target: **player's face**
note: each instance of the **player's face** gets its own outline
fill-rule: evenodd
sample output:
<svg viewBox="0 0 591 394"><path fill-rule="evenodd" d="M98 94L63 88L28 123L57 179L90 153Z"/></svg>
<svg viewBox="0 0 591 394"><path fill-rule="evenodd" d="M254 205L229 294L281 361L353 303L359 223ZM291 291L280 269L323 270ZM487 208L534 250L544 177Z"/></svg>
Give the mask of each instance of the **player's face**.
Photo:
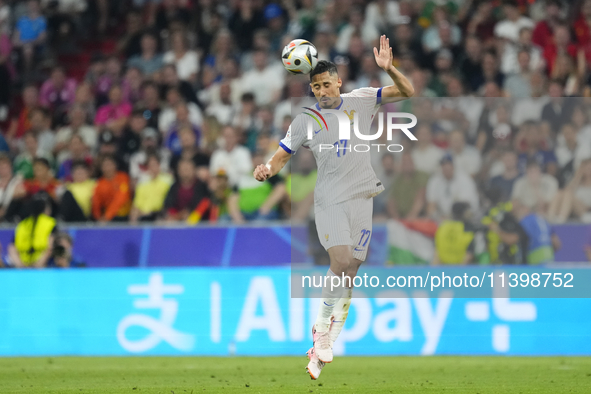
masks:
<svg viewBox="0 0 591 394"><path fill-rule="evenodd" d="M315 96L319 103L320 107L325 109L336 108L340 103L340 89L342 82L337 74L331 75L328 71L321 74L315 75L310 85Z"/></svg>

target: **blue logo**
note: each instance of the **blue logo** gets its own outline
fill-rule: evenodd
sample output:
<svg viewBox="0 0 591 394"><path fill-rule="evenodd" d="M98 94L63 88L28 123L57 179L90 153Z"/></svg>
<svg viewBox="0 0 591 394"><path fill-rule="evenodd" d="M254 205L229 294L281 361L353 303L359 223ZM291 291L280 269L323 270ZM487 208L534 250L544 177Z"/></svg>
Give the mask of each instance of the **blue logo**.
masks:
<svg viewBox="0 0 591 394"><path fill-rule="evenodd" d="M317 130L314 130L314 134L318 134L322 129L318 129L320 130L315 131Z"/></svg>

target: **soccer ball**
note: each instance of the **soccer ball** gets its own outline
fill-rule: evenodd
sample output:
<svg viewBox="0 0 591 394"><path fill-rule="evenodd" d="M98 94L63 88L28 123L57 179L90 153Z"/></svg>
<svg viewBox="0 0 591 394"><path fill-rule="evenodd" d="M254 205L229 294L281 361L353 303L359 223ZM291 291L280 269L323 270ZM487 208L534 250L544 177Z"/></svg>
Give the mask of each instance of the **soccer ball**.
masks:
<svg viewBox="0 0 591 394"><path fill-rule="evenodd" d="M290 74L309 74L316 66L318 62L318 52L313 44L306 40L301 39L297 39L290 42L282 51L282 61L285 68Z"/></svg>

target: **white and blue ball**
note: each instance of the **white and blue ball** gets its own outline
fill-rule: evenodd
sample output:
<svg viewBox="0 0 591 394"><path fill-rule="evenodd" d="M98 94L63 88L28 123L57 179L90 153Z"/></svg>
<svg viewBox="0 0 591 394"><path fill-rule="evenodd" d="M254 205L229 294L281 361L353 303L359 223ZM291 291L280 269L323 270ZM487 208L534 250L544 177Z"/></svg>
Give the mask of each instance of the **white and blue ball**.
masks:
<svg viewBox="0 0 591 394"><path fill-rule="evenodd" d="M306 40L300 39L292 40L288 45L286 45L282 52L282 61L285 68L290 74L309 74L316 66L318 62L318 51L312 43Z"/></svg>

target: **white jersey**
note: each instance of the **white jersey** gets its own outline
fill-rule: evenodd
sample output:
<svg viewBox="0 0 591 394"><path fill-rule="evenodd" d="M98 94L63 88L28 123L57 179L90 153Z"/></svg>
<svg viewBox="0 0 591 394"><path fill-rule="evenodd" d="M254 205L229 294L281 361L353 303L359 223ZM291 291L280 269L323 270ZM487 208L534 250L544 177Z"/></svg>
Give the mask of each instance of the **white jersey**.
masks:
<svg viewBox="0 0 591 394"><path fill-rule="evenodd" d="M294 154L301 145L312 150L318 167L318 175L314 194L316 210L356 198L370 198L383 191L384 187L376 175L371 165L370 152L354 151L351 147L360 144L369 145L373 142L359 139L351 129L350 140L339 140L339 129L337 116L328 114L322 117L322 110L317 103L309 112L322 118L322 122L314 122L312 139L308 139L308 122L310 118L307 114L299 114L292 122L284 139L280 141L280 146L289 153ZM342 111L348 116L353 127L353 113L357 114L360 134L369 134L372 121L381 104L381 94L382 88L362 88L341 95L341 103L334 109ZM327 148L334 145L333 149Z"/></svg>

